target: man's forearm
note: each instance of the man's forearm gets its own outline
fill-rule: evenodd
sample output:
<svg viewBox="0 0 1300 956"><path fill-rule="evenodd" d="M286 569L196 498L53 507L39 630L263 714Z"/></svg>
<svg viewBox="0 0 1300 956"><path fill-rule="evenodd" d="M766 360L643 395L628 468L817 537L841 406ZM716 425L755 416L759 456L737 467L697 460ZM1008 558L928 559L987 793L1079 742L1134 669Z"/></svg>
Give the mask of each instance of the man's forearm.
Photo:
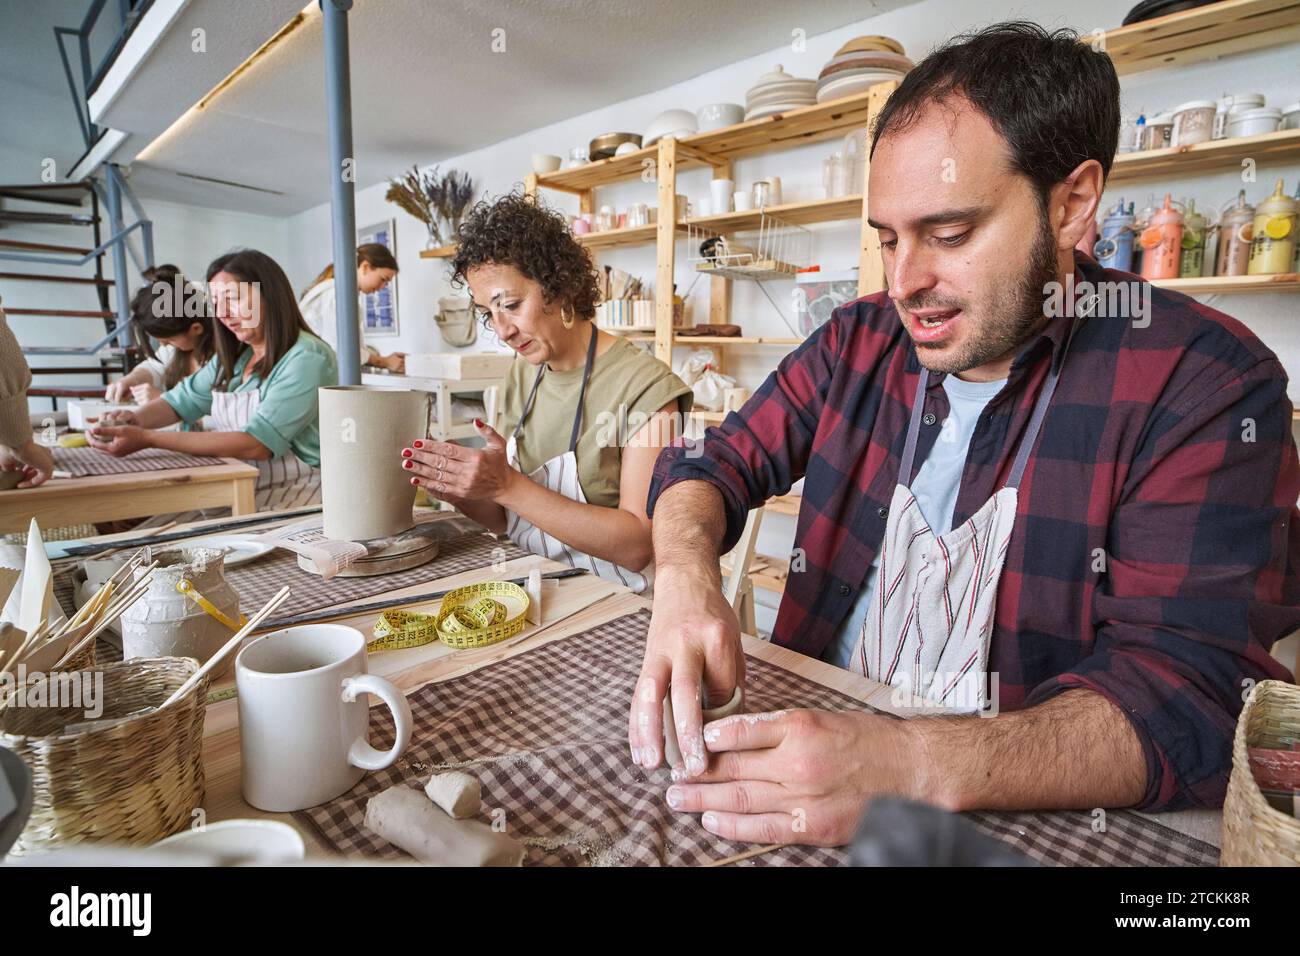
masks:
<svg viewBox="0 0 1300 956"><path fill-rule="evenodd" d="M707 573L720 585L719 550L726 530L725 507L721 492L711 483L701 480L686 480L673 485L662 493L656 503L652 526L656 575L662 575L665 571L682 570Z"/></svg>
<svg viewBox="0 0 1300 956"><path fill-rule="evenodd" d="M907 723L917 742L917 758L922 761L918 780L922 797L954 811L973 809L1083 809L1133 806L1146 792L1147 772L1142 746L1130 722L1114 704L1098 693L1083 689L1067 691L1039 705L1020 711L999 713L996 717L916 718Z"/></svg>

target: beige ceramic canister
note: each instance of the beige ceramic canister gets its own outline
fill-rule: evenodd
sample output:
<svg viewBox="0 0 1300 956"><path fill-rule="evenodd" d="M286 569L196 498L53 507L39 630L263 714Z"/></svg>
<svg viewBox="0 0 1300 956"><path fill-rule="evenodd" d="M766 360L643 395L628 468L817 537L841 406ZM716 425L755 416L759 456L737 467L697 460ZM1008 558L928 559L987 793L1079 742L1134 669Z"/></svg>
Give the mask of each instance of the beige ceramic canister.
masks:
<svg viewBox="0 0 1300 956"><path fill-rule="evenodd" d="M322 499L325 537L336 540L363 541L394 536L413 526L413 508L416 489L410 482L410 473L402 467L401 451L417 439L427 439L431 399L430 393L409 389L370 388L362 386L335 386L319 388Z"/></svg>
<svg viewBox="0 0 1300 956"><path fill-rule="evenodd" d="M120 622L123 658L194 657L201 665L227 642L239 625L239 597L224 575L224 552L214 548L188 548L154 553L145 559L147 563L155 559L159 562L146 593L121 615ZM227 618L224 622L177 588L184 580L189 588Z"/></svg>
<svg viewBox="0 0 1300 956"><path fill-rule="evenodd" d="M1256 207L1248 269L1249 275L1268 275L1286 273L1291 269L1296 239L1297 201L1284 193L1284 181L1278 178L1274 193Z"/></svg>

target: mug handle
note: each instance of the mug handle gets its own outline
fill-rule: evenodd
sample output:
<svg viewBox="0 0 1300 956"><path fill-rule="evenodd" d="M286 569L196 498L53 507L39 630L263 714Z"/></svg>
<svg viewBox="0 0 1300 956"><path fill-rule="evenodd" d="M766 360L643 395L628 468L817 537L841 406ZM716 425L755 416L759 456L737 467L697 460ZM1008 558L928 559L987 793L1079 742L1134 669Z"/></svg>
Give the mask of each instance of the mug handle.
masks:
<svg viewBox="0 0 1300 956"><path fill-rule="evenodd" d="M412 728L412 717L409 704L404 695L389 680L370 674L363 674L343 679L341 687L341 697L344 702L354 702L359 694L368 693L378 697L387 705L394 719L396 732L394 746L388 752L381 752L372 747L364 735L356 740L349 750L348 761L351 765L367 770L381 770L393 764L409 744Z"/></svg>

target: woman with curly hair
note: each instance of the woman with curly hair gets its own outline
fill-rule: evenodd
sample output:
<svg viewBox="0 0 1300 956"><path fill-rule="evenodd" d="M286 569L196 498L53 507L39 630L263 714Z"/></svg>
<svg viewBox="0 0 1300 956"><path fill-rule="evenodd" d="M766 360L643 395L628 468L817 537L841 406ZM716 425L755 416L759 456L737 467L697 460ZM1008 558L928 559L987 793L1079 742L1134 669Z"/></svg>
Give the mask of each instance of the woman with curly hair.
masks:
<svg viewBox="0 0 1300 956"><path fill-rule="evenodd" d="M453 282L469 288L480 318L517 356L502 388L502 434L475 421L486 446L480 450L421 438L404 450L402 466L412 473L411 479L496 533L507 533L518 545L534 553L580 567L641 592L649 588L653 555L646 502L653 466L660 450L672 441L691 402L691 391L666 365L622 339L595 328L594 319L599 296L596 273L588 251L574 239L563 216L517 193L475 207L460 228L458 250L453 262Z"/></svg>

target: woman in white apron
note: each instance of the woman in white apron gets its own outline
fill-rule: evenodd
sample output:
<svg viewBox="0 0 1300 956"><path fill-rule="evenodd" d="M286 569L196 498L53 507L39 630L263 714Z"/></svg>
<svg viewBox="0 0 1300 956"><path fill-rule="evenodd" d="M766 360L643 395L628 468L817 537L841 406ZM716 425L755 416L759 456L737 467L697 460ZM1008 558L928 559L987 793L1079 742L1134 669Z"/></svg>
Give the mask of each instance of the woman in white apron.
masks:
<svg viewBox="0 0 1300 956"><path fill-rule="evenodd" d="M929 372L922 368L912 409L898 479L892 498L880 551L874 596L862 623L860 641L851 661L851 670L891 685L955 713L972 713L985 709L988 702L987 683L990 642L995 620L998 584L1015 522L1019 486L1081 318L1075 318L1060 359L1043 383L1006 484L964 523L937 537L932 531L907 483L912 473Z"/></svg>
<svg viewBox="0 0 1300 956"><path fill-rule="evenodd" d="M304 319L311 330L337 352L336 287L332 262L321 271L304 292L299 304ZM382 243L365 243L357 247L357 288L363 303L366 296L380 294L398 273L398 264L392 252ZM405 353L397 352L385 355L364 342L363 307L358 312L358 338L361 366L373 366L397 373L403 373Z"/></svg>
<svg viewBox="0 0 1300 956"><path fill-rule="evenodd" d="M93 446L118 456L153 447L195 455L239 458L257 466L256 507L260 510L294 507L319 502L319 441L317 388L338 383L334 352L306 328L284 271L269 257L254 250L243 250L217 258L208 268L209 300L215 315L216 355L203 367L136 412L111 414L87 436ZM195 422L210 416L208 429L192 432L159 430L178 421ZM157 516L149 521L175 520L177 516Z"/></svg>
<svg viewBox="0 0 1300 956"><path fill-rule="evenodd" d="M588 250L575 241L563 217L517 194L477 207L461 227L453 271L456 282L469 286L479 315L517 356L499 391L503 436L485 425L478 428L486 447L478 449L420 438L402 453L412 479L492 531L505 534L527 551L588 571L643 594L650 587L652 546L645 504L655 458L677 432L681 415L690 408L690 389L663 364L629 342L595 328L594 317L601 293Z"/></svg>

